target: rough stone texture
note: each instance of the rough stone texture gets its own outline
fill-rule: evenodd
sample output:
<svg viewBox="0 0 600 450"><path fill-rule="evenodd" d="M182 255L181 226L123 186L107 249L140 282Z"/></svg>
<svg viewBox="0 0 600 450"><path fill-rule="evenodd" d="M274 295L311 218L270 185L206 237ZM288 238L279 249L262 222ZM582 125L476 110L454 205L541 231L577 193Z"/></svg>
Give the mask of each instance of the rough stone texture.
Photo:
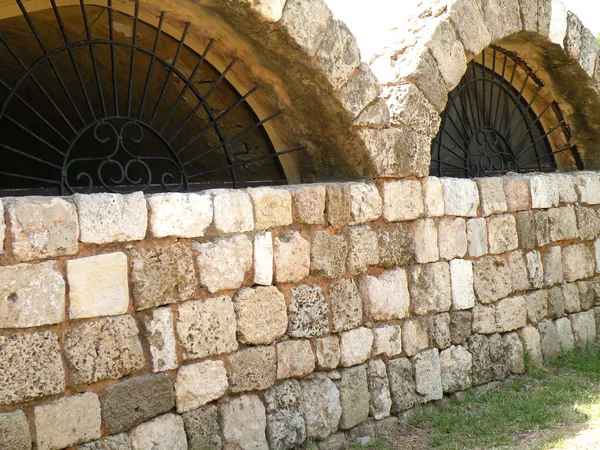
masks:
<svg viewBox="0 0 600 450"><path fill-rule="evenodd" d="M442 259L449 260L459 257L463 257L467 251L467 239L466 224L464 219L460 218L451 219L447 218L441 218L438 223L438 234L439 254Z"/></svg>
<svg viewBox="0 0 600 450"><path fill-rule="evenodd" d="M468 350L472 356L472 369L471 374L472 384L476 386L488 383L493 380L492 363L489 348L488 340L486 336L476 334L469 337L467 341L468 345Z"/></svg>
<svg viewBox="0 0 600 450"><path fill-rule="evenodd" d="M368 390L370 394L370 415L377 420L381 420L390 415L392 404L387 373L386 365L384 361L380 359L369 360L367 366Z"/></svg>
<svg viewBox="0 0 600 450"><path fill-rule="evenodd" d="M544 246L550 242L550 225L547 211L543 210L544 211L534 211L535 232L536 240L538 246Z"/></svg>
<svg viewBox="0 0 600 450"><path fill-rule="evenodd" d="M537 237L537 231L534 213L531 211L519 211L516 215L517 235L518 233L519 247L526 249L530 249L536 247Z"/></svg>
<svg viewBox="0 0 600 450"><path fill-rule="evenodd" d="M555 324L551 321L543 321L538 324L538 329L540 333L540 337L541 347L542 354L545 359L551 358L559 355L561 351L559 334L558 333Z"/></svg>
<svg viewBox="0 0 600 450"><path fill-rule="evenodd" d="M505 297L510 294L512 290L511 281L511 276L508 263L500 257L490 256L485 257L473 262L474 276L474 284L475 292L480 302L485 303L490 303Z"/></svg>
<svg viewBox="0 0 600 450"><path fill-rule="evenodd" d="M385 271L378 278L368 275L361 276L359 282L359 288L364 304L365 310L365 314L371 321L383 321L403 318L408 314L410 301L405 269L400 268L390 271Z"/></svg>
<svg viewBox="0 0 600 450"><path fill-rule="evenodd" d="M404 321L402 328L402 344L404 352L407 356L412 356L429 346L429 332L426 319L408 319Z"/></svg>
<svg viewBox="0 0 600 450"><path fill-rule="evenodd" d="M596 239L600 230L600 218L595 210L591 208L581 206L583 207L576 207L575 210L577 220L579 235L582 240L591 240Z"/></svg>
<svg viewBox="0 0 600 450"><path fill-rule="evenodd" d="M487 223L484 218L475 218L467 220L467 228L468 250L469 255L473 257L479 257L488 253L488 246Z"/></svg>
<svg viewBox="0 0 600 450"><path fill-rule="evenodd" d="M220 398L226 391L228 387L227 373L223 362L219 360L214 361L206 361L183 366L178 370L175 382L175 392L177 404L177 411L180 413L198 408L213 400Z"/></svg>
<svg viewBox="0 0 600 450"><path fill-rule="evenodd" d="M600 272L600 238L594 241L594 255L596 258L596 266L595 268L596 272Z"/></svg>
<svg viewBox="0 0 600 450"><path fill-rule="evenodd" d="M549 290L548 301L548 317L553 318L559 318L564 317L565 313L564 297L562 287L560 286L555 286Z"/></svg>
<svg viewBox="0 0 600 450"><path fill-rule="evenodd" d="M531 287L531 283L530 283L527 265L521 250L518 250L510 253L508 260L511 277L512 290L516 292L517 291L529 290Z"/></svg>
<svg viewBox="0 0 600 450"><path fill-rule="evenodd" d="M559 202L559 195L556 183L554 182L554 178L545 174L540 174L528 177L530 184L532 204L532 209L543 208L549 208L556 207Z"/></svg>
<svg viewBox="0 0 600 450"><path fill-rule="evenodd" d="M362 111L358 117L353 121L353 125L360 126L365 126L377 129L389 129L391 124L389 112L386 102L382 97L378 97Z"/></svg>
<svg viewBox="0 0 600 450"><path fill-rule="evenodd" d="M327 32L317 52L317 63L321 69L328 78L334 89L339 89L343 84L347 82L351 75L360 64L360 53L358 45L355 38L344 22L334 19L331 23Z"/></svg>
<svg viewBox="0 0 600 450"><path fill-rule="evenodd" d="M581 349L585 349L586 345L595 341L596 339L596 325L594 312L592 309L587 311L570 315L569 317L571 321L572 328L576 343Z"/></svg>
<svg viewBox="0 0 600 450"><path fill-rule="evenodd" d="M573 174L556 172L551 175L554 177L557 188L559 191L559 199L561 203L566 204L570 204L578 202L578 195L576 190L574 181ZM549 0L544 0L547 2Z"/></svg>
<svg viewBox="0 0 600 450"><path fill-rule="evenodd" d="M473 56L478 54L491 42L491 37L484 21L482 13L477 3L473 3L467 0L461 0L454 3L450 10L450 21L454 26L459 40L464 45L466 56Z"/></svg>
<svg viewBox="0 0 600 450"><path fill-rule="evenodd" d="M78 446L76 450L132 450L130 438L128 434L123 433L117 435L109 436Z"/></svg>
<svg viewBox="0 0 600 450"><path fill-rule="evenodd" d="M290 193L286 190L282 188L266 187L260 187L258 188L249 188L248 190L254 209L254 213L255 221L254 226L256 230L265 230L273 227L286 226L291 224L293 220L292 215L292 198Z"/></svg>
<svg viewBox="0 0 600 450"><path fill-rule="evenodd" d="M184 238L192 238L204 236L206 230L211 224L213 220L213 207L210 195L190 193L162 193L150 196L147 200L150 211L149 216L150 233L155 237L166 237L170 236Z"/></svg>
<svg viewBox="0 0 600 450"><path fill-rule="evenodd" d="M505 344L500 334L495 334L488 336L488 341L492 371L494 380L501 381L507 377L509 373L509 367L505 351Z"/></svg>
<svg viewBox="0 0 600 450"><path fill-rule="evenodd" d="M26 417L22 409L8 413L0 414L0 448L14 450L31 450L31 437Z"/></svg>
<svg viewBox="0 0 600 450"><path fill-rule="evenodd" d="M522 342L516 332L512 332L502 335L504 343L505 353L508 365L508 369L511 373L520 374L525 372L525 366Z"/></svg>
<svg viewBox="0 0 600 450"><path fill-rule="evenodd" d="M182 417L174 414L166 414L139 425L130 432L131 445L133 450L143 450L147 449L160 450L187 450L187 441Z"/></svg>
<svg viewBox="0 0 600 450"><path fill-rule="evenodd" d="M500 300L495 305L495 318L497 330L499 332L503 332L512 331L521 328L526 325L527 316L528 310L526 306L526 299L522 296L515 296ZM533 298L530 300L533 309L534 304L537 304L537 298Z"/></svg>
<svg viewBox="0 0 600 450"><path fill-rule="evenodd" d="M569 282L590 277L594 275L594 259L589 249L583 244L577 244L573 245L567 246L562 249L562 256L563 278L565 282Z"/></svg>
<svg viewBox="0 0 600 450"><path fill-rule="evenodd" d="M70 305L69 314L72 319L78 319L109 315L116 315L123 314L127 311L129 304L128 270L127 257L124 253L118 252L71 260L67 261L67 276L69 284L69 291Z"/></svg>
<svg viewBox="0 0 600 450"><path fill-rule="evenodd" d="M19 264L11 266L0 267L0 328L25 328L59 323L64 320L65 300L65 282L58 270L58 263L51 261L37 264Z"/></svg>
<svg viewBox="0 0 600 450"><path fill-rule="evenodd" d="M438 217L444 215L444 210L443 189L439 178L430 176L422 180L422 189L425 211L425 215L429 217Z"/></svg>
<svg viewBox="0 0 600 450"><path fill-rule="evenodd" d="M518 247L518 237L516 227L516 222L515 217L509 214L504 215L488 217L487 229L488 229L489 252L493 254L498 254L517 249Z"/></svg>
<svg viewBox="0 0 600 450"><path fill-rule="evenodd" d="M311 225L312 224L325 224L325 219L324 215L326 196L326 190L325 186L316 184L312 185L308 184L307 185L289 186L288 188L291 194L294 208L294 221L298 223Z"/></svg>
<svg viewBox="0 0 600 450"><path fill-rule="evenodd" d="M387 364L387 370L389 381L390 391L392 402L392 413L397 414L412 408L417 402L416 388L414 378L414 368L410 361L406 358L396 358L398 359L389 360Z"/></svg>
<svg viewBox="0 0 600 450"><path fill-rule="evenodd" d="M537 366L541 365L543 360L541 349L541 342L540 335L538 331L535 327L531 326L526 326L518 331L519 336L522 342L524 351L528 354L532 365Z"/></svg>
<svg viewBox="0 0 600 450"><path fill-rule="evenodd" d="M272 386L275 382L277 371L277 360L276 351L273 346L262 346L258 347L250 347L232 354L228 357L229 363L229 380L232 393L254 390L263 390Z"/></svg>
<svg viewBox="0 0 600 450"><path fill-rule="evenodd" d="M530 205L530 188L528 179L521 176L508 176L503 177L504 185L504 191L506 198L507 211L511 212L520 211L529 209Z"/></svg>
<svg viewBox="0 0 600 450"><path fill-rule="evenodd" d="M296 231L290 231L279 234L275 239L274 253L275 269L275 281L278 283L292 283L297 282L309 275L310 267L310 244Z"/></svg>
<svg viewBox="0 0 600 450"><path fill-rule="evenodd" d="M318 276L335 277L343 275L346 270L346 262L348 255L348 246L343 236L330 234L325 231L317 231L314 236L311 248L311 273Z"/></svg>
<svg viewBox="0 0 600 450"><path fill-rule="evenodd" d="M315 357L309 340L290 340L281 342L276 345L277 359L277 379L283 379L295 377L302 377L312 373L315 368Z"/></svg>
<svg viewBox="0 0 600 450"><path fill-rule="evenodd" d="M449 264L444 262L423 265L414 265L409 268L409 283L412 311L418 315L426 315L432 312L444 312L450 309L452 302L452 298L450 282L450 273Z"/></svg>
<svg viewBox="0 0 600 450"><path fill-rule="evenodd" d="M557 284L562 283L563 279L562 258L562 249L558 246L554 246L547 249L543 259L544 273L544 285L548 287Z"/></svg>
<svg viewBox="0 0 600 450"><path fill-rule="evenodd" d="M354 280L350 279L336 279L331 284L327 292L327 296L331 308L332 320L332 332L346 331L361 325L363 312L362 305L362 300Z"/></svg>
<svg viewBox="0 0 600 450"><path fill-rule="evenodd" d="M475 180L479 189L479 193L481 204L481 212L483 216L488 216L492 214L497 214L506 212L507 210L506 198L504 192L504 183L502 178L482 178Z"/></svg>
<svg viewBox="0 0 600 450"><path fill-rule="evenodd" d="M422 190L421 183L415 180L397 180L384 183L382 186L383 192L383 217L389 222L404 221L417 219L423 215L424 209Z"/></svg>
<svg viewBox="0 0 600 450"><path fill-rule="evenodd" d="M246 273L251 269L253 258L253 247L252 242L246 235L241 235L230 238L218 240L202 244L195 242L193 244L193 250L198 252L197 263L201 284L209 289L209 293L215 293L221 290L237 289L241 286L245 278Z"/></svg>
<svg viewBox="0 0 600 450"><path fill-rule="evenodd" d="M535 289L539 289L543 287L544 283L544 271L542 263L540 251L534 250L525 255L527 270L530 282L531 287Z"/></svg>
<svg viewBox="0 0 600 450"><path fill-rule="evenodd" d="M386 268L390 268L394 266L404 266L409 264L413 260L415 251L415 243L412 235L408 230L406 224L401 223L392 225L389 229L385 228L380 228L379 233L379 253L380 265Z"/></svg>
<svg viewBox="0 0 600 450"><path fill-rule="evenodd" d="M472 217L477 215L477 210L479 206L479 195L476 183L472 180L452 178L443 178L441 181L443 187L445 207L445 214L451 216L463 216Z"/></svg>
<svg viewBox="0 0 600 450"><path fill-rule="evenodd" d="M600 178L597 173L581 172L574 175L576 189L579 195L580 202L585 205L593 205L600 204Z"/></svg>
<svg viewBox="0 0 600 450"><path fill-rule="evenodd" d="M175 405L175 398L173 390L173 384L168 374L151 375L147 374L121 381L103 389L100 394L100 400L102 408L102 421L103 419L106 434L116 434L124 432L143 422L153 418L172 409Z"/></svg>
<svg viewBox="0 0 600 450"><path fill-rule="evenodd" d="M349 367L355 365L363 363L370 357L374 339L372 329L361 327L356 329L341 333L340 338L340 349L341 355L340 364L345 367Z"/></svg>
<svg viewBox="0 0 600 450"><path fill-rule="evenodd" d="M562 352L573 350L575 346L575 339L573 333L571 321L566 317L558 319L554 322L558 335L560 348Z"/></svg>
<svg viewBox="0 0 600 450"><path fill-rule="evenodd" d="M271 232L267 232L262 235L259 234L254 237L254 283L256 284L268 286L272 284L273 278L273 269L274 265L273 256L273 241Z"/></svg>
<svg viewBox="0 0 600 450"><path fill-rule="evenodd" d="M310 56L315 54L327 30L332 17L332 13L326 5L324 1L318 0L312 0L305 2L298 0L287 1L283 11L281 19L279 23L287 32L300 48Z"/></svg>
<svg viewBox="0 0 600 450"><path fill-rule="evenodd" d="M340 229L351 222L352 208L350 189L351 183L335 183L326 185L327 198L326 209L327 221L335 230Z"/></svg>
<svg viewBox="0 0 600 450"><path fill-rule="evenodd" d="M332 335L316 339L316 353L317 367L320 369L334 369L338 366L341 356L339 341L339 337Z"/></svg>
<svg viewBox="0 0 600 450"><path fill-rule="evenodd" d="M472 330L472 311L453 311L448 314L450 314L450 327L451 341L453 345L459 345L465 343Z"/></svg>
<svg viewBox="0 0 600 450"><path fill-rule="evenodd" d="M433 219L423 219L415 222L413 227L415 251L415 261L422 264L427 263L434 262L439 259L438 239L438 232L436 224Z"/></svg>
<svg viewBox="0 0 600 450"><path fill-rule="evenodd" d="M304 442L306 438L306 429L301 400L302 392L299 383L294 380L289 380L268 390L265 394L267 439L271 448L281 450L292 448Z"/></svg>
<svg viewBox="0 0 600 450"><path fill-rule="evenodd" d="M269 344L285 334L288 322L284 295L275 286L262 286L255 288L243 288L239 290L233 299L237 326L237 335L239 342L246 344Z"/></svg>
<svg viewBox="0 0 600 450"><path fill-rule="evenodd" d="M547 291L541 290L539 291L535 291L524 295L528 318L531 323L535 324L546 318L547 314L548 296Z"/></svg>
<svg viewBox="0 0 600 450"><path fill-rule="evenodd" d="M448 313L443 313L427 317L431 345L441 350L447 348L451 345L450 316Z"/></svg>
<svg viewBox="0 0 600 450"><path fill-rule="evenodd" d="M216 230L221 233L242 233L254 230L254 220L252 203L250 197L247 192L243 190L225 189L211 190L206 192L212 196L213 202L213 213L214 219L213 223Z"/></svg>
<svg viewBox="0 0 600 450"><path fill-rule="evenodd" d="M595 296L594 286L592 281L578 281L577 286L580 292L580 302L582 310L588 310L594 306Z"/></svg>
<svg viewBox="0 0 600 450"><path fill-rule="evenodd" d="M474 333L489 334L497 332L497 329L495 317L495 305L484 305L478 304L472 309L473 315L472 328Z"/></svg>
<svg viewBox="0 0 600 450"><path fill-rule="evenodd" d="M100 438L101 434L101 422L100 403L96 394L92 393L84 394L62 398L52 403L34 408L34 416L37 448L41 450L59 449Z"/></svg>
<svg viewBox="0 0 600 450"><path fill-rule="evenodd" d="M450 268L451 287L452 297L452 309L456 310L460 310L472 308L475 304L475 296L473 286L473 269L472 262L467 260L456 259L449 262Z"/></svg>
<svg viewBox="0 0 600 450"><path fill-rule="evenodd" d="M354 223L359 224L371 221L375 221L381 217L383 211L382 200L376 185L371 183L350 183L349 189L352 215L354 219Z"/></svg>
<svg viewBox="0 0 600 450"><path fill-rule="evenodd" d="M340 370L341 378L336 383L340 396L340 401L342 408L342 413L339 425L339 428L347 430L365 421L369 417L370 403L370 397L368 388L367 373L364 365Z"/></svg>
<svg viewBox="0 0 600 450"><path fill-rule="evenodd" d="M70 384L91 383L106 379L118 379L131 373L142 369L144 365L144 356L138 333L138 328L135 321L131 316L126 315L80 323L72 326L63 336L63 349L69 372Z"/></svg>
<svg viewBox="0 0 600 450"><path fill-rule="evenodd" d="M464 73L467 62L463 45L456 38L455 33L451 25L446 21L441 21L437 26L430 37L430 41L425 44L437 62L441 74L445 82L448 92L457 86Z"/></svg>
<svg viewBox="0 0 600 450"><path fill-rule="evenodd" d="M76 254L78 250L79 228L76 210L73 204L61 198L47 198L28 197L12 199L6 202L7 221L9 226L11 247L14 255L20 262L59 256ZM4 221L2 221L2 235L4 235Z"/></svg>
<svg viewBox="0 0 600 450"><path fill-rule="evenodd" d="M391 325L387 325L373 329L374 337L373 351L372 352L373 356L382 355L389 357L393 357L399 355L402 351L402 328L398 325L393 324Z"/></svg>
<svg viewBox="0 0 600 450"><path fill-rule="evenodd" d="M145 237L147 226L147 207L145 198L141 192L126 195L103 193L86 195L76 194L72 197L79 215L80 237L81 242L99 244L114 242L141 240Z"/></svg>
<svg viewBox="0 0 600 450"><path fill-rule="evenodd" d="M236 339L236 325L234 307L229 297L221 296L201 301L193 301L185 303L179 306L176 327L180 343L184 350L183 359L193 359L235 351L238 345Z"/></svg>
<svg viewBox="0 0 600 450"><path fill-rule="evenodd" d="M221 449L222 442L219 430L218 417L218 410L216 405L210 405L205 407L190 411L182 414L182 417L187 438L189 450Z"/></svg>
<svg viewBox="0 0 600 450"><path fill-rule="evenodd" d="M434 348L423 351L416 355L413 360L415 376L416 391L423 396L423 401L426 402L433 400L438 400L443 397L443 393L441 379L441 368L438 349Z"/></svg>
<svg viewBox="0 0 600 450"><path fill-rule="evenodd" d="M369 266L379 264L378 234L366 225L350 227L348 231L350 249L348 257L348 270L354 275L365 272Z"/></svg>
<svg viewBox="0 0 600 450"><path fill-rule="evenodd" d="M310 380L304 380L299 382L302 392L302 396L301 400L306 427L307 439L324 439L337 430L342 413L342 409L339 392L333 381L326 377L316 377Z"/></svg>
<svg viewBox="0 0 600 450"><path fill-rule="evenodd" d="M573 239L578 237L578 230L575 212L573 207L569 205L565 207L548 209L547 213L550 239L553 242Z"/></svg>
<svg viewBox="0 0 600 450"><path fill-rule="evenodd" d="M451 393L468 389L471 385L472 355L463 347L454 345L440 353L441 382L444 393Z"/></svg>
<svg viewBox="0 0 600 450"><path fill-rule="evenodd" d="M579 290L575 283L570 283L568 284L563 284L562 286L564 302L564 308L565 312L570 313L579 312L581 309Z"/></svg>
<svg viewBox="0 0 600 450"><path fill-rule="evenodd" d="M312 287L306 285L291 288L291 300L288 309L288 329L287 334L292 337L301 338L324 336L329 330L328 306L325 300L320 287L316 285Z"/></svg>

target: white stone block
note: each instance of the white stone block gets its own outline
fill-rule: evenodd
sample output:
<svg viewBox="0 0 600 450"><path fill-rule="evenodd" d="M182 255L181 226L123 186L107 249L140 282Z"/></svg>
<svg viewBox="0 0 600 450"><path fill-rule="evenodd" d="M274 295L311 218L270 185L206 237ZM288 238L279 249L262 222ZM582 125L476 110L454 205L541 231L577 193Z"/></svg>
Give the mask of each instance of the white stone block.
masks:
<svg viewBox="0 0 600 450"><path fill-rule="evenodd" d="M150 211L150 233L156 237L166 237L170 236L184 238L192 238L204 236L206 229L211 225L213 218L212 198L207 194L181 193L163 193L149 196L147 200Z"/></svg>
<svg viewBox="0 0 600 450"><path fill-rule="evenodd" d="M150 421L142 423L130 431L131 450L145 450L149 449L164 450L187 450L187 440L184 427L183 419L179 416L175 414L165 414Z"/></svg>
<svg viewBox="0 0 600 450"><path fill-rule="evenodd" d="M170 308L166 307L160 307L145 313L142 317L142 324L144 333L144 337L149 347L151 357L152 371L157 372L176 369L178 366L178 362L173 323L173 314Z"/></svg>
<svg viewBox="0 0 600 450"><path fill-rule="evenodd" d="M182 367L178 370L176 379L174 385L176 398L177 412L181 413L187 411L199 408L209 402L220 398L226 391L229 385L227 377L227 373L223 362L219 360L214 361L206 361L187 365Z"/></svg>
<svg viewBox="0 0 600 450"><path fill-rule="evenodd" d="M472 257L477 257L482 256L488 253L488 246L487 223L484 218L474 218L467 221L468 254Z"/></svg>
<svg viewBox="0 0 600 450"><path fill-rule="evenodd" d="M381 217L383 210L382 200L376 185L371 183L351 183L349 186L351 207L354 223L359 224L371 221L375 221Z"/></svg>
<svg viewBox="0 0 600 450"><path fill-rule="evenodd" d="M473 180L448 178L442 178L441 181L443 188L443 195L445 206L445 214L452 216L461 216L472 217L476 216L480 201L477 185Z"/></svg>
<svg viewBox="0 0 600 450"><path fill-rule="evenodd" d="M404 318L408 315L410 301L408 288L406 271L401 268L396 268L395 270L383 272L378 278L370 275L364 275L360 277L359 291L363 300L364 310L368 317L374 321L384 321Z"/></svg>
<svg viewBox="0 0 600 450"><path fill-rule="evenodd" d="M374 339L372 329L361 327L356 329L341 333L340 338L340 347L341 357L340 362L343 367L348 367L363 363L370 357Z"/></svg>
<svg viewBox="0 0 600 450"><path fill-rule="evenodd" d="M384 183L382 186L383 192L383 215L386 220L390 222L413 220L423 216L424 208L421 183L415 180L398 180Z"/></svg>
<svg viewBox="0 0 600 450"><path fill-rule="evenodd" d="M430 176L422 180L422 186L425 210L425 215L429 217L439 217L444 215L445 205L444 206L443 189L439 178Z"/></svg>
<svg viewBox="0 0 600 450"><path fill-rule="evenodd" d="M294 218L295 222L305 224L324 224L325 220L326 188L324 185L314 184L304 184L306 185L290 186L286 187L291 192L294 208Z"/></svg>
<svg viewBox="0 0 600 450"><path fill-rule="evenodd" d="M277 283L292 283L297 282L309 275L310 270L311 254L310 244L298 231L288 231L280 234L275 238L274 249L275 275L275 279Z"/></svg>
<svg viewBox="0 0 600 450"><path fill-rule="evenodd" d="M423 396L423 401L428 402L432 400L440 400L443 396L443 392L441 378L441 368L438 349L433 348L422 352L416 355L413 360L415 373L415 377L416 391Z"/></svg>
<svg viewBox="0 0 600 450"><path fill-rule="evenodd" d="M583 172L575 175L574 179L580 202L585 205L595 205L600 204L600 173L592 172Z"/></svg>
<svg viewBox="0 0 600 450"><path fill-rule="evenodd" d="M507 205L504 190L504 183L502 178L492 177L486 178L477 179L476 181L479 188L482 215L487 216L493 214L499 214L507 211Z"/></svg>
<svg viewBox="0 0 600 450"><path fill-rule="evenodd" d="M206 192L213 197L213 209L214 225L216 230L221 233L240 233L254 230L254 216L252 202L247 192L243 190L229 189L211 190Z"/></svg>
<svg viewBox="0 0 600 450"><path fill-rule="evenodd" d="M273 241L271 232L267 232L262 235L256 235L254 238L254 284L267 285L272 284L273 278Z"/></svg>
<svg viewBox="0 0 600 450"><path fill-rule="evenodd" d="M435 222L432 218L415 221L414 228L415 258L416 263L428 263L438 261L439 257L438 240L438 230Z"/></svg>
<svg viewBox="0 0 600 450"><path fill-rule="evenodd" d="M438 235L439 253L441 258L447 260L463 257L467 251L467 237L466 224L464 218L440 218L438 224Z"/></svg>
<svg viewBox="0 0 600 450"><path fill-rule="evenodd" d="M471 309L475 304L475 297L473 285L473 269L472 262L468 260L456 259L450 262L451 292L452 290L452 308L455 310Z"/></svg>
<svg viewBox="0 0 600 450"><path fill-rule="evenodd" d="M558 206L559 202L559 194L555 180L555 178L547 174L542 174L538 175L529 176L532 204L532 208L534 209L543 208L544 209Z"/></svg>
<svg viewBox="0 0 600 450"><path fill-rule="evenodd" d="M491 254L499 254L514 250L518 248L518 237L516 227L516 222L515 217L509 214L492 216L487 219L489 250Z"/></svg>
<svg viewBox="0 0 600 450"><path fill-rule="evenodd" d="M290 192L283 188L263 187L257 188L249 188L248 191L254 207L255 225L255 230L263 230L275 227L290 225L293 221L292 216L292 198Z"/></svg>
<svg viewBox="0 0 600 450"><path fill-rule="evenodd" d="M373 331L374 335L373 356L384 355L390 358L400 354L402 351L402 330L400 326L395 324L374 328Z"/></svg>

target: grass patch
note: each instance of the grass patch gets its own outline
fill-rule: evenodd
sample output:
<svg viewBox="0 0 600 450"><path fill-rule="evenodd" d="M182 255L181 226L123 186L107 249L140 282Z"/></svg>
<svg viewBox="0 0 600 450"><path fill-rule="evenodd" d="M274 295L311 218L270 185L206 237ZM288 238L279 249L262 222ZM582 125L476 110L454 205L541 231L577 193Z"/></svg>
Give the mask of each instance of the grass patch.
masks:
<svg viewBox="0 0 600 450"><path fill-rule="evenodd" d="M378 437L373 439L369 439L367 443L363 443L356 441L352 442L349 447L352 450L390 450L390 445L388 441Z"/></svg>

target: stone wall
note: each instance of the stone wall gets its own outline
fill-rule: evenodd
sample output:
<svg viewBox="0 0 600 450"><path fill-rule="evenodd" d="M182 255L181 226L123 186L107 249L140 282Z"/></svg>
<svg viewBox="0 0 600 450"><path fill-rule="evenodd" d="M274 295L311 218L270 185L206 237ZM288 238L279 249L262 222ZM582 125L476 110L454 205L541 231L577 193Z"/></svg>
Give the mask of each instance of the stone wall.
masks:
<svg viewBox="0 0 600 450"><path fill-rule="evenodd" d="M361 434L420 404L524 371L524 351L533 363L596 339L600 307L600 213L600 173L583 172L467 180L434 178L212 191L196 194L121 195L111 194L76 195L69 198L2 198L4 245L0 276L0 448L21 449L56 449L83 444L80 449L290 448L307 440L345 442L340 430Z"/></svg>

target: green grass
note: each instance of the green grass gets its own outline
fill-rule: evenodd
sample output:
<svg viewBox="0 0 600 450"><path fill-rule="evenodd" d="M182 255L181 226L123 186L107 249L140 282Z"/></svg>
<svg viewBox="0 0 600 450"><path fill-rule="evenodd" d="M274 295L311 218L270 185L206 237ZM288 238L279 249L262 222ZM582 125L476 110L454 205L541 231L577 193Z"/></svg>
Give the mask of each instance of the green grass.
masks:
<svg viewBox="0 0 600 450"><path fill-rule="evenodd" d="M390 444L382 438L375 438L370 440L368 444L364 445L356 441L351 443L349 448L352 450L390 450Z"/></svg>

